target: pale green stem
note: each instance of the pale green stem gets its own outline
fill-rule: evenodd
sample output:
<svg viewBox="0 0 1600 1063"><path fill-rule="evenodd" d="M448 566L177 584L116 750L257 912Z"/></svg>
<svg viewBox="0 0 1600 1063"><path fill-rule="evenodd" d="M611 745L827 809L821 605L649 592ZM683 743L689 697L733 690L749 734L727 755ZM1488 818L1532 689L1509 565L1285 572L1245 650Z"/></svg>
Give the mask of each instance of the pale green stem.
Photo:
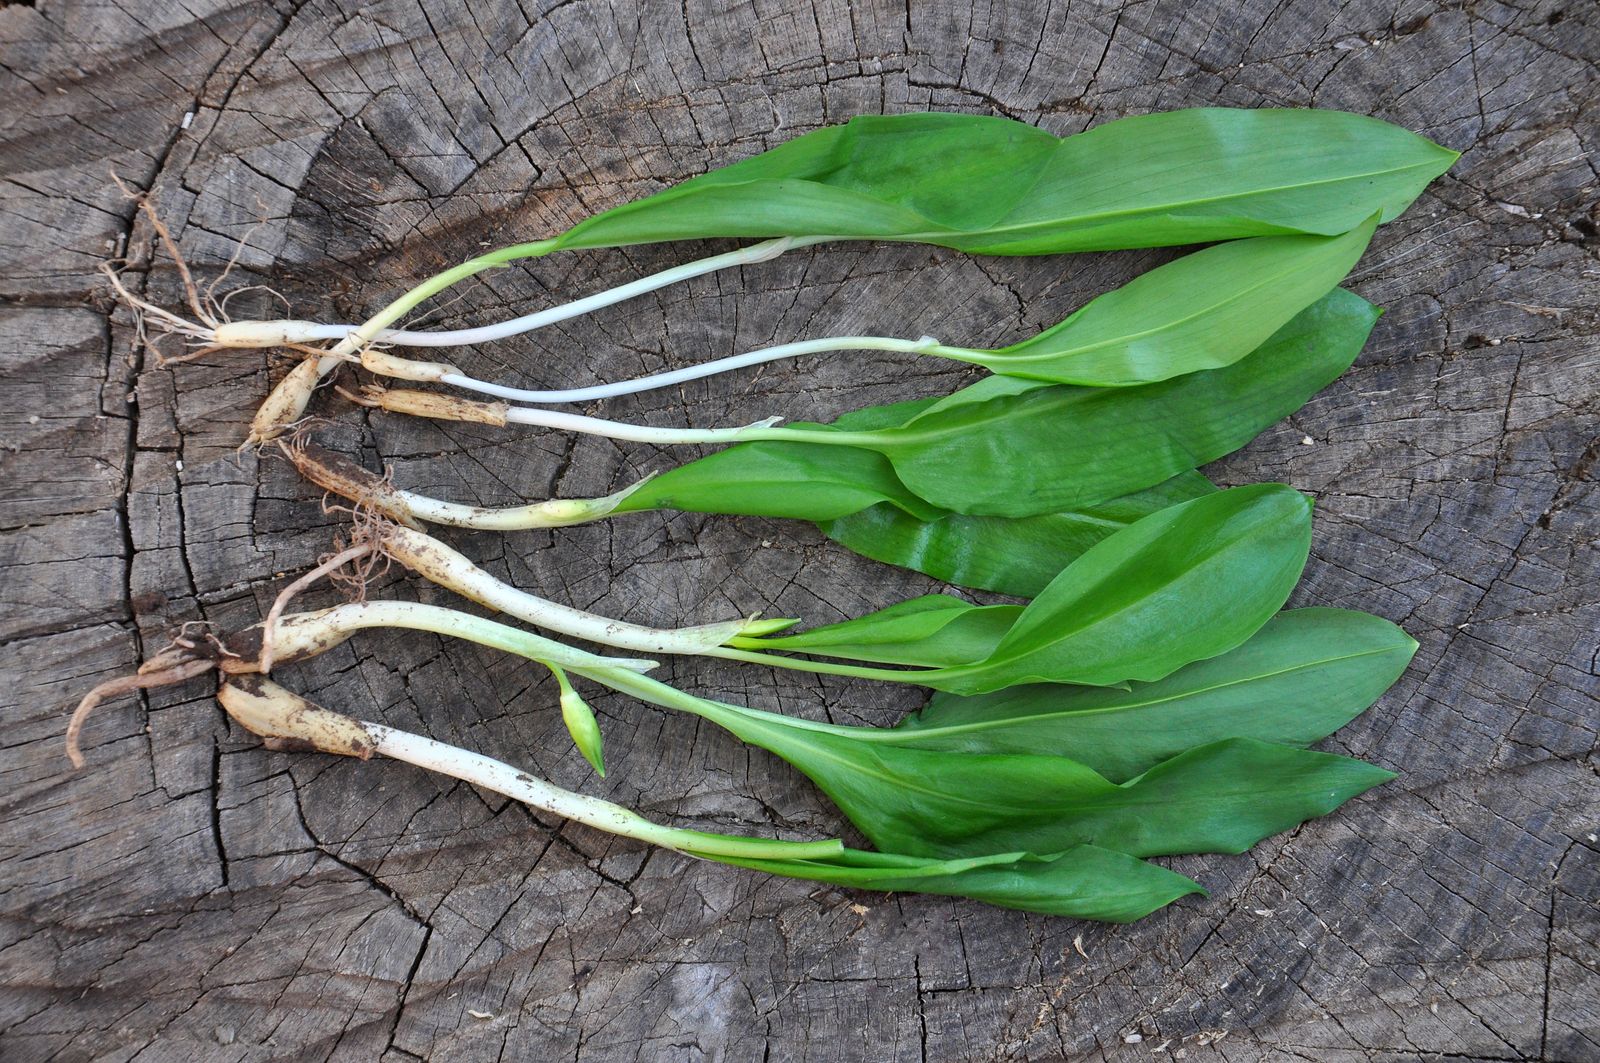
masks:
<svg viewBox="0 0 1600 1063"><path fill-rule="evenodd" d="M727 711L791 726L874 741L896 741L895 732L874 728L859 728L821 723L703 699L641 674L655 667L654 661L607 657L576 648L489 619L434 605L393 601L364 601L337 606L326 610L283 616L277 627L278 656L288 660L314 646L317 653L363 629L396 628L426 631L459 638L516 655L548 667L552 665L657 705L712 719ZM735 659L755 658L762 663L774 663L760 654L745 654ZM913 673L886 673L901 676Z"/></svg>

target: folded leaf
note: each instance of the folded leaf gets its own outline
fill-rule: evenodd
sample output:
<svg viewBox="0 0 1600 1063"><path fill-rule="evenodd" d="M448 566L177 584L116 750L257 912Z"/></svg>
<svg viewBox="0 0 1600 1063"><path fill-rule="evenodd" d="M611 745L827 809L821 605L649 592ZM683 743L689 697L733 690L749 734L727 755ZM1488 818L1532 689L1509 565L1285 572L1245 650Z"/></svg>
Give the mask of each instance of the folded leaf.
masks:
<svg viewBox="0 0 1600 1063"><path fill-rule="evenodd" d="M792 635L732 639L730 646L799 652L875 662L936 667L965 664L989 657L1024 609L1017 605L976 606L948 595L928 595L896 604L862 617Z"/></svg>
<svg viewBox="0 0 1600 1063"><path fill-rule="evenodd" d="M1458 154L1380 120L1336 111L1193 109L1126 118L1066 138L1008 119L936 113L862 117L801 136L755 156L581 222L553 241L554 248L598 247L714 236L827 236L926 242L978 253L1032 254L1170 245L1289 233L1344 234L1377 212L1387 221L1398 215Z"/></svg>
<svg viewBox="0 0 1600 1063"><path fill-rule="evenodd" d="M1333 810L1343 801L1393 777L1392 773L1350 758L1246 739L1229 739L1186 751L1119 785L1083 764L1066 756L1021 753L981 754L923 749L873 742L867 728L819 728L718 703L701 714L741 739L778 755L809 777L880 850L924 856L982 855L1010 851L1053 852L1088 842L1140 856L1243 851L1261 839Z"/></svg>
<svg viewBox="0 0 1600 1063"><path fill-rule="evenodd" d="M1125 780L1189 748L1234 736L1304 747L1329 735L1371 705L1402 674L1418 645L1402 629L1378 617L1345 609L1309 608L1280 612L1238 648L1219 656L1190 664L1159 681L1131 684L1130 690L1033 684L970 697L936 694L925 708L882 734L883 739L924 748L983 753L1056 753L1078 759L1114 781Z"/></svg>
<svg viewBox="0 0 1600 1063"><path fill-rule="evenodd" d="M1262 484L1234 488L1159 511L1102 541L1069 566L1025 608L990 658L961 676L968 690L991 690L1035 678L1095 685L1162 678L1183 665L1217 655L1242 643L1280 609L1297 581L1310 550L1311 506L1309 498L1281 484Z"/></svg>
<svg viewBox="0 0 1600 1063"><path fill-rule="evenodd" d="M614 514L662 509L704 513L791 518L822 521L843 517L881 503L921 518L934 519L944 512L920 499L902 485L884 456L864 449L785 441L740 444L668 470L642 484L616 507Z"/></svg>
<svg viewBox="0 0 1600 1063"><path fill-rule="evenodd" d="M967 351L946 347L934 348L933 353L985 366L995 373L1052 382L1097 386L1129 386L1230 365L1261 345L1302 310L1333 289L1365 250L1378 221L1375 215L1348 233L1334 237L1308 236L1265 237L1234 241L1198 251L1151 271L1095 299L1061 323L1028 340L994 351Z"/></svg>
<svg viewBox="0 0 1600 1063"><path fill-rule="evenodd" d="M941 860L850 850L831 860L772 860L705 856L720 862L789 877L866 890L914 892L965 897L1008 908L1076 918L1119 923L1134 921L1185 895L1206 892L1189 878L1120 853L1091 846L1078 846L1062 853L1045 856L1017 853L963 859Z"/></svg>

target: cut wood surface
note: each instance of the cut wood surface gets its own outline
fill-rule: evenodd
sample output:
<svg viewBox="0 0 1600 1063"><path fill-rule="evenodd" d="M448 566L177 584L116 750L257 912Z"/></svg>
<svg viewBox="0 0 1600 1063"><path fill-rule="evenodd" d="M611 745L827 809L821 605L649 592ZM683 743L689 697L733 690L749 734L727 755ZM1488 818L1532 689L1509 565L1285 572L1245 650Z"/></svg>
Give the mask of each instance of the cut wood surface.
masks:
<svg viewBox="0 0 1600 1063"><path fill-rule="evenodd" d="M606 2L0 2L0 689L4 810L0 839L0 1059L31 1060L1168 1060L1600 1060L1600 785L1596 764L1600 407L1599 13L1587 0L1133 2L612 4ZM1212 473L1223 484L1283 479L1317 498L1313 559L1294 603L1358 607L1399 622L1422 643L1411 670L1378 705L1325 744L1401 772L1398 780L1247 854L1171 860L1210 889L1130 927L1105 927L933 897L852 893L689 860L560 822L398 764L268 752L219 712L210 679L106 705L88 724L86 769L70 772L61 742L68 709L94 683L129 671L188 622L247 625L333 542L344 521L282 460L235 449L285 359L247 350L164 368L141 344L95 267L125 254L132 286L162 305L183 297L172 264L110 174L150 191L203 283L237 257L232 315L358 321L414 281L487 247L548 235L591 213L857 113L944 109L1011 116L1065 135L1124 114L1205 105L1339 107L1379 116L1466 153L1402 218L1382 229L1349 283L1387 311L1353 371ZM1001 260L908 245L812 248L454 357L469 371L549 386L584 385L811 335L881 333L993 347L1025 337L1173 251ZM281 677L321 703L469 746L679 825L818 838L843 829L832 806L786 765L696 721L587 689L607 737L608 778L597 780L561 729L554 683L518 660L430 636L370 634ZM756 612L831 622L940 586L854 556L795 522L648 513L566 531L448 537L502 577L573 605L668 626ZM354 408L330 392L317 398L325 438L411 488L474 504L603 494L685 454L560 434L416 421ZM601 404L587 410L666 426L827 417L859 405L951 390L973 371L903 356L844 352ZM595 290L714 249L683 244L558 255L466 285L422 320L455 327ZM919 691L679 659L662 676L693 691L834 721L890 722L919 703ZM393 594L447 599L391 572Z"/></svg>

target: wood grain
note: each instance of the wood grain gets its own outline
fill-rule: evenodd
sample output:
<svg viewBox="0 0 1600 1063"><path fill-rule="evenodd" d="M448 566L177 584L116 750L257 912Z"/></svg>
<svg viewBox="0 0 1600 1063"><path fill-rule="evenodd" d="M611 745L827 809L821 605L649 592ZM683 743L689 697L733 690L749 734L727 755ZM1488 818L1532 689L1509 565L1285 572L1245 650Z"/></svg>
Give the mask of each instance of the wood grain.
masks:
<svg viewBox="0 0 1600 1063"><path fill-rule="evenodd" d="M1596 151L1600 24L1590 3L1399 0L801 3L386 2L0 3L0 639L0 780L0 1055L9 1061L350 1059L1215 1060L1600 1060L1596 739L1600 418ZM266 752L217 712L205 681L104 707L87 729L89 769L71 775L60 747L66 709L90 684L130 669L183 622L253 623L282 584L328 548L339 523L284 462L235 450L282 362L249 351L164 369L143 349L94 268L126 253L135 286L163 304L181 298L172 267L108 173L154 193L205 281L246 244L227 286L270 284L301 317L356 321L406 285L485 246L522 240L855 113L936 108L1007 115L1065 134L1123 114L1201 104L1335 107L1382 116L1467 153L1401 220L1380 230L1352 285L1388 310L1355 370L1213 473L1224 484L1282 478L1318 498L1314 559L1296 601L1365 608L1402 623L1423 645L1402 683L1327 745L1401 771L1400 780L1246 855L1174 860L1212 890L1131 927L1106 928L934 898L843 893L651 852L399 766ZM805 336L876 331L996 346L1025 336L1171 252L1024 260L968 257L926 248L849 245L811 249L461 356L478 373L573 386ZM285 677L320 702L462 743L680 824L807 836L839 831L838 814L787 767L697 723L593 691L612 770L597 781L561 731L553 685L518 662L429 636L367 636ZM646 514L557 533L451 537L502 577L587 608L661 625L760 611L826 622L936 587L927 579L867 563L794 523ZM605 492L680 457L637 446L375 416L324 397L328 439L412 488L485 504ZM607 403L605 413L670 425L809 416L954 388L966 372L889 356L847 353ZM489 276L425 319L457 325L602 287L707 250L685 245L564 255ZM916 703L914 693L691 661L664 670L684 687L797 714L886 723ZM236 316L280 316L283 304L259 289L231 301ZM440 597L395 576L395 594Z"/></svg>

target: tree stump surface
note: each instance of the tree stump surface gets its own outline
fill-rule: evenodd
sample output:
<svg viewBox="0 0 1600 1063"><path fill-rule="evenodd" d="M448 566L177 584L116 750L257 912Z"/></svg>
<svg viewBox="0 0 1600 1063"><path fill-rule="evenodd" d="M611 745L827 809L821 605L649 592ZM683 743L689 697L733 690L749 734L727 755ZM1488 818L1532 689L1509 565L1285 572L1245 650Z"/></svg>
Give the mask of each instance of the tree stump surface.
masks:
<svg viewBox="0 0 1600 1063"><path fill-rule="evenodd" d="M1600 16L1580 0L1131 2L618 4L583 1L37 3L0 4L0 381L0 615L5 813L0 833L0 1056L7 1060L1251 1060L1600 1060L1596 734L1600 416L1596 158ZM1206 105L1337 107L1380 116L1467 153L1376 241L1349 283L1387 311L1355 369L1212 473L1223 484L1283 479L1318 499L1314 555L1294 603L1360 607L1399 622L1422 643L1412 668L1378 705L1325 744L1400 771L1400 779L1247 854L1170 860L1210 889L1130 927L1105 927L941 898L836 891L651 851L398 764L270 752L217 711L209 678L104 706L86 728L88 769L70 772L61 745L67 710L94 683L129 671L188 621L247 626L343 526L283 460L235 450L284 359L248 350L164 368L143 348L95 267L125 254L135 290L173 307L182 296L172 264L109 174L151 191L203 284L239 257L222 289L258 285L230 301L233 315L359 321L409 284L483 249L554 233L582 217L854 114L942 109L1011 116L1065 135L1124 114ZM996 346L1028 335L1174 251L1001 260L914 246L819 246L458 356L480 375L579 385L807 336L880 332ZM460 743L680 825L822 837L843 829L832 806L787 766L693 720L595 692L612 770L597 780L564 736L552 682L519 660L429 636L367 634L283 678L321 703ZM502 578L595 611L664 626L754 612L834 621L940 585L854 556L796 522L648 514L565 531L449 537ZM329 439L413 490L484 504L600 494L684 457L644 446L372 415L324 392ZM972 374L925 360L848 352L596 406L662 426L827 417L860 405L952 390ZM591 291L709 251L683 244L556 256L466 285L424 320L452 327ZM919 703L918 693L678 659L661 674L688 689L796 714L887 724ZM447 596L391 572L383 592L445 602Z"/></svg>

